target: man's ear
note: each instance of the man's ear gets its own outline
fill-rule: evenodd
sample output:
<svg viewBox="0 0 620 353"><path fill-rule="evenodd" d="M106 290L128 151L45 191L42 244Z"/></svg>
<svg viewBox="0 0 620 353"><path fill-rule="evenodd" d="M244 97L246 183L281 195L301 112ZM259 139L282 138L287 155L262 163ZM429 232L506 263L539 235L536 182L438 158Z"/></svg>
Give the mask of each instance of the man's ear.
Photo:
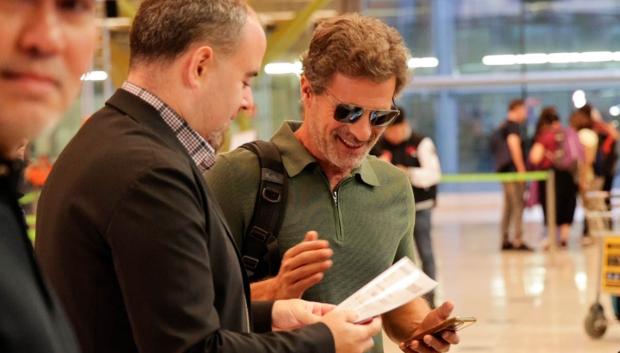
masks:
<svg viewBox="0 0 620 353"><path fill-rule="evenodd" d="M202 84L207 76L211 73L215 65L214 50L209 46L203 45L205 46L200 46L194 49L189 52L187 63L185 67L185 74L186 82L193 88L194 88Z"/></svg>
<svg viewBox="0 0 620 353"><path fill-rule="evenodd" d="M310 83L305 76L306 75L302 75L300 79L300 85L301 95L302 101L306 101L309 100L312 94L312 88L310 84Z"/></svg>

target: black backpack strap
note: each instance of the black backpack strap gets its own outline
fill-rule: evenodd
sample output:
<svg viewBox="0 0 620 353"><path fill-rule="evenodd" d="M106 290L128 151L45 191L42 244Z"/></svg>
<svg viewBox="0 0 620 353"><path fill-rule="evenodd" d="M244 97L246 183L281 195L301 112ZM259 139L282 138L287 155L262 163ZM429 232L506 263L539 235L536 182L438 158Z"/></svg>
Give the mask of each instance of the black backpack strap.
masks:
<svg viewBox="0 0 620 353"><path fill-rule="evenodd" d="M258 156L260 171L260 182L257 194L253 213L250 224L248 225L242 246L242 261L250 280L255 281L268 276L277 274L280 264L280 257L277 239L283 220L286 205L288 178L284 168L279 150L272 142L262 141L254 141L240 146L254 153Z"/></svg>

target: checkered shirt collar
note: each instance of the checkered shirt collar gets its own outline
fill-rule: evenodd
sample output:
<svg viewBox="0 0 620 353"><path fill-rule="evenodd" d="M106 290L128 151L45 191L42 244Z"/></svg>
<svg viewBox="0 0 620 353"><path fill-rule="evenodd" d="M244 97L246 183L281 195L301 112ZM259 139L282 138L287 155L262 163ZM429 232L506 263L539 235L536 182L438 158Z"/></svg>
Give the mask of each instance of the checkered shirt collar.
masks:
<svg viewBox="0 0 620 353"><path fill-rule="evenodd" d="M186 121L175 111L155 95L140 87L127 81L122 84L122 89L130 93L135 95L146 102L157 110L164 121L172 130L175 134L177 138L187 151L202 174L209 169L215 162L216 153L213 147L207 141L188 125Z"/></svg>

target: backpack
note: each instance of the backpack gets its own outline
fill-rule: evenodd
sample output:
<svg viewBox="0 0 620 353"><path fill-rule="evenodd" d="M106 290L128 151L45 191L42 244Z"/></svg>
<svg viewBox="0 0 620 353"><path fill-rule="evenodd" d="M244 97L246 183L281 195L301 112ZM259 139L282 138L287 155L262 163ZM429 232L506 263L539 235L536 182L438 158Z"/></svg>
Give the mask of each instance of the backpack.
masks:
<svg viewBox="0 0 620 353"><path fill-rule="evenodd" d="M489 145L490 151L495 161L495 170L499 172L512 163L512 159L505 134L505 129L506 125L504 123L494 130L490 138Z"/></svg>
<svg viewBox="0 0 620 353"><path fill-rule="evenodd" d="M551 151L552 155L551 160L554 168L565 171L576 172L579 162L584 161L585 158L583 146L579 140L577 132L572 127L566 127L558 130L555 134L555 149Z"/></svg>
<svg viewBox="0 0 620 353"><path fill-rule="evenodd" d="M288 188L288 179L281 158L280 153L274 143L260 140L247 143L239 147L253 152L259 159L260 180L253 213L251 220L247 227L243 243L241 247L242 262L250 281L254 282L269 276L274 276L278 273L281 261L277 239L284 217Z"/></svg>

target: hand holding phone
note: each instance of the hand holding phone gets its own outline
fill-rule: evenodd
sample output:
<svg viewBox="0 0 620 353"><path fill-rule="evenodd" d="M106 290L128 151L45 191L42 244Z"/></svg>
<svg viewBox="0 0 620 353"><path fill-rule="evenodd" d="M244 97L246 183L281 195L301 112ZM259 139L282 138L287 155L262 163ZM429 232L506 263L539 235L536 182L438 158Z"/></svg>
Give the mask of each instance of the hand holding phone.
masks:
<svg viewBox="0 0 620 353"><path fill-rule="evenodd" d="M452 331L454 332L469 326L476 322L476 319L473 317L452 317L442 322L437 325L432 327L417 334L411 338L405 341L405 343L408 347L414 340L422 341L425 335L431 335L437 338L441 339L441 334L446 331Z"/></svg>

